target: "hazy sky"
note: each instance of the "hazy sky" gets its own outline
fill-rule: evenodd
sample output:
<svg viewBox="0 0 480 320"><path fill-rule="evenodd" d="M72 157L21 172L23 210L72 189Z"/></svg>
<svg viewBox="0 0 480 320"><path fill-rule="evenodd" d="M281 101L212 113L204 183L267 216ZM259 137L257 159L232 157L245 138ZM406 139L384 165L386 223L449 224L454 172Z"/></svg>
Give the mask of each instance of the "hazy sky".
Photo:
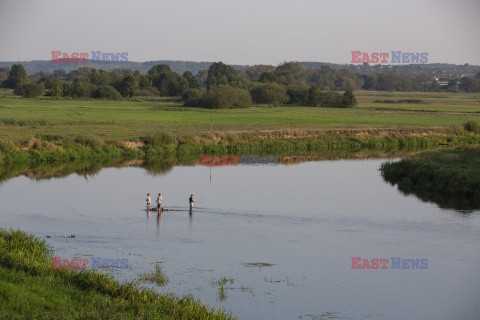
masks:
<svg viewBox="0 0 480 320"><path fill-rule="evenodd" d="M367 52L389 52L396 49L405 52L428 52L429 62L467 63L480 65L480 0L404 0L400 1L380 0L230 0L121 1L82 0L78 1L57 0L0 0L0 61L19 61L37 59L51 60L51 50L66 52L87 52L99 50L105 52L128 52L129 61L167 60L222 61L231 64L277 64L288 60L350 63L352 49Z"/></svg>

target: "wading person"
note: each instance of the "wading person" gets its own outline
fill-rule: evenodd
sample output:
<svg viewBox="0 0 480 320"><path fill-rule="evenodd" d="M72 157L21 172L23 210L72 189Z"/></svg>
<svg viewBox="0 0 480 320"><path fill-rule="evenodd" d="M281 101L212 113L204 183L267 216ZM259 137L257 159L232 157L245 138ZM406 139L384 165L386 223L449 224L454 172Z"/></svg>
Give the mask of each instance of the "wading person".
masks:
<svg viewBox="0 0 480 320"><path fill-rule="evenodd" d="M159 193L157 198L156 200L158 213L160 214L162 209L161 210L162 198L161 193Z"/></svg>
<svg viewBox="0 0 480 320"><path fill-rule="evenodd" d="M195 201L193 198L193 194L191 194L189 198L189 206L191 211L193 208L193 204Z"/></svg>
<svg viewBox="0 0 480 320"><path fill-rule="evenodd" d="M149 192L148 194L147 192L146 205L148 213L150 211L151 199Z"/></svg>

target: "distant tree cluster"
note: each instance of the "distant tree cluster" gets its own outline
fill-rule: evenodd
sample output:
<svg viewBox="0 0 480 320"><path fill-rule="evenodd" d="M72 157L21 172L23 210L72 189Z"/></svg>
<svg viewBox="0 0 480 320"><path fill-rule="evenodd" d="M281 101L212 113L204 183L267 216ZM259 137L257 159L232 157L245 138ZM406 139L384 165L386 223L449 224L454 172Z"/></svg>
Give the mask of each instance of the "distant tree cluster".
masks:
<svg viewBox="0 0 480 320"><path fill-rule="evenodd" d="M9 68L0 68L0 78L2 87L15 89L15 93L27 97L37 97L43 94L52 98L93 99L105 99L109 100L128 99L138 96L176 97L184 101L186 105L213 108L245 108L253 104L274 105L303 105L317 107L353 107L357 105L353 90L401 91L425 91L480 92L480 71L474 77L442 78L440 83L435 77L427 75L410 76L406 74L381 71L377 73L359 73L347 68L337 68L324 64L316 68L304 67L300 62L286 62L278 66L262 65L240 68L220 62L216 62L209 65L208 69L201 70L195 75L188 70L181 74L174 72L168 64L154 64L145 74L127 69L116 69L112 71L99 70L85 67L73 70L67 73L63 70L55 70L51 73L41 72L28 76L22 64L16 64ZM343 95L337 91L344 91Z"/></svg>

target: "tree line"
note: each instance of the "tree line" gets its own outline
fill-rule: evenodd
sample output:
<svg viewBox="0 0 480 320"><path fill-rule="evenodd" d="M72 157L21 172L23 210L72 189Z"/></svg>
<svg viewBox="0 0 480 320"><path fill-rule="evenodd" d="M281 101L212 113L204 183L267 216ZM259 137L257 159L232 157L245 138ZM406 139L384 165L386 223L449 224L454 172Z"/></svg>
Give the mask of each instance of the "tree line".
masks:
<svg viewBox="0 0 480 320"><path fill-rule="evenodd" d="M324 65L317 69L303 68L299 62L286 62L278 66L262 65L239 69L221 62L215 62L207 69L200 70L195 76L190 70L180 74L173 71L168 64L155 64L146 74L126 69L118 69L107 71L85 67L73 70L67 73L63 70L55 70L51 73L41 72L28 76L22 64L16 64L9 68L0 69L0 79L2 87L14 89L16 94L28 97L37 97L44 94L53 98L63 98L82 99L89 98L114 100L138 96L181 97L186 105L216 108L244 108L253 104L278 105L303 105L319 107L353 107L357 104L353 91L361 89L366 90L393 91L429 91L436 92L444 90L455 92L480 92L480 72L474 77L464 77L446 80L447 84L443 89L434 77L424 75L412 77L402 74L390 74L386 73L364 74L352 72L351 70L334 68ZM341 95L338 91L345 91Z"/></svg>

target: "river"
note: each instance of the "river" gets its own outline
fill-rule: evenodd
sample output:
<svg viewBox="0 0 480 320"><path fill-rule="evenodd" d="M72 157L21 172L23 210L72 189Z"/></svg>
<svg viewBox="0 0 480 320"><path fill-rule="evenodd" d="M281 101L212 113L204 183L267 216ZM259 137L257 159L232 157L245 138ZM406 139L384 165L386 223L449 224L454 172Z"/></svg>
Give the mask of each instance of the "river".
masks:
<svg viewBox="0 0 480 320"><path fill-rule="evenodd" d="M406 196L382 180L379 169L383 159L358 160L315 161L289 165L208 167L204 166L177 166L167 173L154 175L139 167L106 168L91 176L74 175L35 181L21 175L0 184L0 210L1 228L19 228L46 240L55 250L55 255L63 259L100 257L104 259L128 259L128 268L115 268L110 271L121 280L130 280L140 273L153 271L158 261L169 279L167 286L148 285L161 292L193 296L211 306L224 308L245 319L480 319L480 210L467 213L439 208L436 204L421 201L413 195ZM146 214L144 195L151 192L153 201L158 192L162 192L164 207L179 210L162 213L160 220L156 213ZM353 263L352 257L368 260L370 266L374 259L388 259L383 268L355 269L351 267L365 266L365 262ZM224 277L234 280L227 283L222 300L214 283ZM188 211L188 196L193 193L197 202L191 215ZM271 264L266 266L250 265L259 262Z"/></svg>

